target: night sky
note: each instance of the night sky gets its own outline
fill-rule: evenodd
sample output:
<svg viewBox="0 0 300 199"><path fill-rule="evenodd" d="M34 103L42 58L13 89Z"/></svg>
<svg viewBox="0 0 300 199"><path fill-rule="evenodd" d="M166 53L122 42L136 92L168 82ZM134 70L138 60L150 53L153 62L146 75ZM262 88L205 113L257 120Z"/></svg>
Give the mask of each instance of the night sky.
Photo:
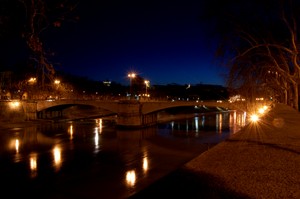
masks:
<svg viewBox="0 0 300 199"><path fill-rule="evenodd" d="M214 49L212 43L205 34L206 27L200 23L198 17L201 11L201 1L195 0L163 0L159 1L153 0L149 1L113 0L106 1L90 0L83 0L78 4L77 11L80 20L73 22L64 22L59 28L47 30L49 39L44 41L45 46L55 52L55 56L51 58L54 64L55 69L86 77L95 80L109 80L129 85L127 74L132 71L154 84L167 84L171 83L184 84L213 84L224 85L223 69L214 61Z"/></svg>

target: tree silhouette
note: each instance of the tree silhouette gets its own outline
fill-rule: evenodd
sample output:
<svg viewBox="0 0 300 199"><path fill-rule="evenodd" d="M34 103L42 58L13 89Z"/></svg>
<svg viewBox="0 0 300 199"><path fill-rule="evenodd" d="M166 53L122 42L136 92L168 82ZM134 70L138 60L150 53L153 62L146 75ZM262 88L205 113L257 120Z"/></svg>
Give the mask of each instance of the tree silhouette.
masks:
<svg viewBox="0 0 300 199"><path fill-rule="evenodd" d="M300 12L300 2L295 0L284 1L276 0L270 0L260 1L256 0L244 2L246 1L230 0L216 3L216 0L205 1L205 6L200 19L209 22L206 27L215 34L213 34L219 45L216 55L229 67L228 86L237 90L252 99L260 93L274 97L283 102L289 104L298 110L298 92L300 72L299 59L298 53L299 49L299 30L300 16L296 14Z"/></svg>
<svg viewBox="0 0 300 199"><path fill-rule="evenodd" d="M44 33L50 28L57 28L61 27L63 22L76 18L76 17L71 14L74 13L77 3L73 1L65 0L21 0L17 1L13 0L2 0L0 4L0 26L1 30L0 35L4 38L11 37L11 40L16 40L19 38L23 38L29 52L23 52L29 54L31 59L35 61L36 65L36 70L37 82L40 88L41 89L45 89L47 84L52 84L55 76L55 69L49 58L54 53L45 49L45 45L46 41Z"/></svg>

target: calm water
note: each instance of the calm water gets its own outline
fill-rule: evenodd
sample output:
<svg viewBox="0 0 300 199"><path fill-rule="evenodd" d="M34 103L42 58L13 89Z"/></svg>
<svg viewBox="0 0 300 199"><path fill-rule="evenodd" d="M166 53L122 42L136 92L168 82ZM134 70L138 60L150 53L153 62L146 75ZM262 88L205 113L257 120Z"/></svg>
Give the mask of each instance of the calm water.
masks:
<svg viewBox="0 0 300 199"><path fill-rule="evenodd" d="M17 128L2 130L0 136L0 173L2 197L6 194L11 198L23 197L39 198L126 198L173 171L185 163L239 130L245 123L245 117L244 113L231 112L205 115L198 114L189 119L167 122L156 126L138 130L119 130L115 128L114 117L36 125L24 128Z"/></svg>

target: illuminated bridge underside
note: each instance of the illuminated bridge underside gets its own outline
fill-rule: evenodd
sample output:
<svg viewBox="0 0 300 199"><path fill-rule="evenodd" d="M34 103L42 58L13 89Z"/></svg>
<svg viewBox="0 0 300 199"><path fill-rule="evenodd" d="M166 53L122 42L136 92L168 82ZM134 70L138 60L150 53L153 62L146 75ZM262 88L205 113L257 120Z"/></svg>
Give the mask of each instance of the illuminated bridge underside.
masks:
<svg viewBox="0 0 300 199"><path fill-rule="evenodd" d="M36 112L39 112L49 108L56 107L64 105L86 105L93 106L99 108L105 109L117 114L117 125L123 127L136 127L147 126L152 125L157 123L157 112L166 109L176 107L195 106L219 107L231 110L245 110L246 106L245 102L233 103L225 102L219 103L215 101L203 101L199 102L179 101L172 102L168 101L145 101L127 100L111 101L89 100L59 100L55 101L36 101Z"/></svg>
<svg viewBox="0 0 300 199"><path fill-rule="evenodd" d="M111 101L89 100L58 100L56 101L37 101L37 110L38 112L48 108L65 105L87 105L105 109L115 113L119 113L119 110L123 108L124 104L136 104L140 105L140 110L142 114L147 114L153 112L155 112L169 108L189 106L201 106L214 107L218 107L235 110L239 109L243 109L245 107L245 103L233 103L225 102L219 103L215 101L190 102L186 101L179 101L175 102L165 101L147 101L143 102L137 101L131 101L127 100L121 101Z"/></svg>

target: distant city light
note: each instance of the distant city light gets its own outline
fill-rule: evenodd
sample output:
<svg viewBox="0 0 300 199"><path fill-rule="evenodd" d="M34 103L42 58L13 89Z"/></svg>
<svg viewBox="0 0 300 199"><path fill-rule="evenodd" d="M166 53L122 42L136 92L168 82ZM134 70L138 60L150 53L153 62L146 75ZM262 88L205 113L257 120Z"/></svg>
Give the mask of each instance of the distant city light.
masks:
<svg viewBox="0 0 300 199"><path fill-rule="evenodd" d="M106 86L110 86L111 85L111 81L103 81L103 84Z"/></svg>

